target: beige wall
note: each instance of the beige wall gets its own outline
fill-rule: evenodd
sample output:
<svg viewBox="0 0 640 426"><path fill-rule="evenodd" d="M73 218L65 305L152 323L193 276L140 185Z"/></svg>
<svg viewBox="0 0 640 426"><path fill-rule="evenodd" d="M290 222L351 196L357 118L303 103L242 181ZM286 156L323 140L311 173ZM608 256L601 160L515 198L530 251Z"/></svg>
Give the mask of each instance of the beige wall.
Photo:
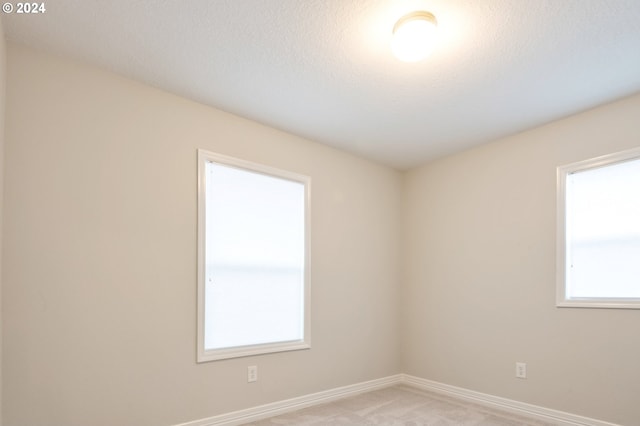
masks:
<svg viewBox="0 0 640 426"><path fill-rule="evenodd" d="M640 99L639 95L437 161L407 173L404 198L405 280L402 295L402 368L405 373L473 390L626 425L637 425L640 420L640 367L640 311L555 308L555 286L556 166L638 146L640 142ZM528 380L514 378L516 360L528 363Z"/></svg>
<svg viewBox="0 0 640 426"><path fill-rule="evenodd" d="M4 367L5 423L11 425L121 425L170 425L399 373L397 318L399 216L401 175L396 171L72 61L52 57L9 43L8 52L4 282ZM196 364L196 148L203 148L312 176L312 350ZM246 384L247 365L259 367L259 382Z"/></svg>
<svg viewBox="0 0 640 426"><path fill-rule="evenodd" d="M2 425L2 338L1 332L2 328L2 239L2 224L3 202L4 153L4 139L5 117L5 103L6 81L6 48L3 29L1 19L0 22L0 426Z"/></svg>

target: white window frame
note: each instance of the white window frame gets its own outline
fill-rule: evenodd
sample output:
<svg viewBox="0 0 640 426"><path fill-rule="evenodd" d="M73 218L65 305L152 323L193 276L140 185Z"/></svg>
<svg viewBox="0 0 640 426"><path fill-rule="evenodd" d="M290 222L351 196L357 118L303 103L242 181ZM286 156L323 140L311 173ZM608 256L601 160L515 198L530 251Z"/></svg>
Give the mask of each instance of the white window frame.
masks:
<svg viewBox="0 0 640 426"><path fill-rule="evenodd" d="M310 189L311 181L310 177L265 165L244 160L199 149L198 154L198 217L197 260L198 264L197 281L197 362L204 362L257 355L278 352L308 349L311 347L310 312L311 305L310 300ZM205 349L205 281L206 237L206 166L209 161L247 171L301 183L304 185L304 224L305 228L304 233L304 264L303 336L301 340L260 344L219 349Z"/></svg>
<svg viewBox="0 0 640 426"><path fill-rule="evenodd" d="M556 307L596 308L640 309L640 298L605 298L601 297L587 298L569 298L566 291L567 279L567 265L568 261L567 244L566 203L566 184L567 176L573 173L609 166L628 161L640 159L640 148L628 150L581 161L566 165L557 168L557 230L556 253Z"/></svg>

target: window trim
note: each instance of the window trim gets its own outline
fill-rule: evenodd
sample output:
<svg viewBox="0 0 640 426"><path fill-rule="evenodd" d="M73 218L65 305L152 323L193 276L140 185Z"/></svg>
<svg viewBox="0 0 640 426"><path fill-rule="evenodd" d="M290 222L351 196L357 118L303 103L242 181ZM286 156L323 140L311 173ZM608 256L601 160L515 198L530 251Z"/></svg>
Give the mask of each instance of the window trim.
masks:
<svg viewBox="0 0 640 426"><path fill-rule="evenodd" d="M198 198L197 237L197 362L199 363L231 358L235 358L279 352L311 349L311 339L310 258L310 229L311 223L310 196L311 178L307 176L269 166L216 153L198 148L197 152L198 162L198 177L197 194ZM260 344L220 349L212 349L206 350L204 346L205 336L205 284L206 232L206 165L211 162L216 163L266 175L301 183L304 185L304 207L305 213L304 224L305 228L304 257L304 299L303 303L304 317L303 338L300 340Z"/></svg>
<svg viewBox="0 0 640 426"><path fill-rule="evenodd" d="M566 177L573 173L640 159L640 147L605 155L557 167L557 224L556 247L556 307L632 309L640 309L640 298L568 298L566 293L567 269L566 271L567 257L566 230Z"/></svg>

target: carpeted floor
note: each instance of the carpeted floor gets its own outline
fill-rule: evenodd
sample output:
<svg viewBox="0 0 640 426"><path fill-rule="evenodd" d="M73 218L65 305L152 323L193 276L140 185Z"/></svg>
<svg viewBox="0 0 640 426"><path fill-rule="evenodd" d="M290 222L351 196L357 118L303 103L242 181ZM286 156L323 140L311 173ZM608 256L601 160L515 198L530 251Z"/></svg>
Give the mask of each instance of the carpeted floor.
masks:
<svg viewBox="0 0 640 426"><path fill-rule="evenodd" d="M278 425L331 426L366 425L407 426L553 426L550 424L491 409L438 394L423 391L407 386L395 386L350 397L330 403L307 408L298 411L248 424L257 426Z"/></svg>

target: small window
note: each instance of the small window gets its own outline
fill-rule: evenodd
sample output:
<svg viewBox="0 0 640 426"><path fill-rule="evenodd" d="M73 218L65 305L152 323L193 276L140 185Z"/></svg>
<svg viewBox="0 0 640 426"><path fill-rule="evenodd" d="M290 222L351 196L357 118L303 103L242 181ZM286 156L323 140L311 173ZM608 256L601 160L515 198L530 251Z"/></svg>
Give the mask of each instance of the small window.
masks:
<svg viewBox="0 0 640 426"><path fill-rule="evenodd" d="M199 150L198 231L198 362L310 348L309 314L309 191L310 181L308 177L258 164Z"/></svg>
<svg viewBox="0 0 640 426"><path fill-rule="evenodd" d="M640 149L636 149L567 165L558 168L558 223L557 262L558 266L557 289L557 305L565 307L629 308L640 309Z"/></svg>

